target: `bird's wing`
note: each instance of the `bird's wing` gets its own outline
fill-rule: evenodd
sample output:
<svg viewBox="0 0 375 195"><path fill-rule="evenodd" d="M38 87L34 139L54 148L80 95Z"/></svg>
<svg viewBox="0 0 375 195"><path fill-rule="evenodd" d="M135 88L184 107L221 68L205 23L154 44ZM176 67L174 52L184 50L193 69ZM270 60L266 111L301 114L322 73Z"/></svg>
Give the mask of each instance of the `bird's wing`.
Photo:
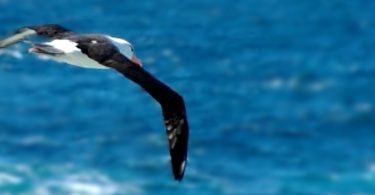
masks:
<svg viewBox="0 0 375 195"><path fill-rule="evenodd" d="M47 38L61 38L72 35L74 33L69 30L59 25L53 24L47 24L45 25L31 26L19 28L10 36L2 40L0 40L0 49L3 48L10 46L19 42L31 36L36 35Z"/></svg>
<svg viewBox="0 0 375 195"><path fill-rule="evenodd" d="M14 34L2 40L0 40L0 48L4 48L12 45L18 43L18 42L23 40L33 35L36 35L37 33L36 31L30 28L24 27L26 28L21 28L17 30Z"/></svg>
<svg viewBox="0 0 375 195"><path fill-rule="evenodd" d="M189 132L188 123L186 115L186 111L184 101L180 95L163 83L155 78L141 67L135 65L125 68L115 68L125 76L145 89L154 99L160 103L162 110L167 136L169 143L169 150L171 158L172 167L174 176L176 180L181 180L183 177L186 164L187 153L188 145L188 136Z"/></svg>
<svg viewBox="0 0 375 195"><path fill-rule="evenodd" d="M153 76L141 67L132 63L129 59L122 55L115 46L105 41L93 41L89 39L78 41L78 48L89 57L104 65L116 70L126 77L139 85L155 99L161 105L167 136L169 143L169 152L170 152L172 168L175 179L180 181L183 178L186 165L188 145L189 130L184 100L179 94Z"/></svg>

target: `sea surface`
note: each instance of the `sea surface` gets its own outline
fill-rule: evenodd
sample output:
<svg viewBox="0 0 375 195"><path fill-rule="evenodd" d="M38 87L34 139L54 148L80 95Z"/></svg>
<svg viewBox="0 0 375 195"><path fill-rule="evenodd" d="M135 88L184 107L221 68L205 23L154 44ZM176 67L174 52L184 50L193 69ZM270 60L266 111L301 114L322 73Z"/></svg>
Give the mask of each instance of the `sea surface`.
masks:
<svg viewBox="0 0 375 195"><path fill-rule="evenodd" d="M160 108L143 90L114 71L85 69L39 59L27 53L28 44L20 44L0 51L0 195L136 195L141 194L246 195L374 195L375 189L375 1L365 0L215 0L197 0L185 1L165 0L151 1L129 0L125 1L83 0L0 0L0 37L5 37L21 26L50 23L56 23L80 33L104 33L130 40L145 68L184 96L190 125L189 157L184 180L180 183L173 180Z"/></svg>

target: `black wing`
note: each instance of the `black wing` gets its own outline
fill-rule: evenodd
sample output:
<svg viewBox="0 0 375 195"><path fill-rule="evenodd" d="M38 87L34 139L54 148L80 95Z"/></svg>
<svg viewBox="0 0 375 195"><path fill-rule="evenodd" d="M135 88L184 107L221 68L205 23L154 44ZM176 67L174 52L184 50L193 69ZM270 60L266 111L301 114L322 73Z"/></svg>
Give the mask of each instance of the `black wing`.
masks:
<svg viewBox="0 0 375 195"><path fill-rule="evenodd" d="M169 149L174 177L175 179L180 181L183 178L186 165L187 156L189 131L184 100L179 94L163 83L158 80L145 70L139 66L134 64L127 58L121 54L115 46L102 39L96 39L95 44L90 37L85 37L77 41L78 46L86 55L104 65L112 68L123 74L126 77L139 85L149 93L161 106L169 144Z"/></svg>
<svg viewBox="0 0 375 195"><path fill-rule="evenodd" d="M23 27L16 30L14 34L2 40L0 40L0 48L4 48L10 46L19 42L31 36L36 35L47 38L61 38L72 35L74 33L73 32L59 25L53 24L46 24L48 25L33 26Z"/></svg>
<svg viewBox="0 0 375 195"><path fill-rule="evenodd" d="M188 143L188 136L189 132L188 123L186 116L186 111L184 101L182 97L177 93L167 86L155 78L143 69L141 67L133 65L126 68L122 68L116 69L120 72L125 76L138 84L142 87L156 100L160 103L162 110L165 125L169 143L169 150L171 158L172 167L174 176L176 180L181 180L183 177L186 164L187 153Z"/></svg>

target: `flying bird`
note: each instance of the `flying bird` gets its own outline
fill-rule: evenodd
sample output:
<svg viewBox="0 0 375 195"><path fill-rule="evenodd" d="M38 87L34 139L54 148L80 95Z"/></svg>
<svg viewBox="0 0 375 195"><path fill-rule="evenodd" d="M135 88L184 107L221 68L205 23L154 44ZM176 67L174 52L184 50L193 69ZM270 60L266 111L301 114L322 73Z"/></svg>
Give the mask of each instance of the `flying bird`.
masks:
<svg viewBox="0 0 375 195"><path fill-rule="evenodd" d="M132 45L126 40L107 35L93 34L78 34L59 25L53 24L30 26L20 28L12 35L0 41L0 49L10 46L34 36L44 38L45 42L31 43L33 45L28 50L29 52L55 61L86 68L106 69L107 68L114 69L141 87L160 104L162 111L167 137L169 144L169 151L171 159L172 170L175 180L181 181L184 175L187 157L189 129L186 114L185 104L182 96L153 76L143 68L141 63L136 56Z"/></svg>

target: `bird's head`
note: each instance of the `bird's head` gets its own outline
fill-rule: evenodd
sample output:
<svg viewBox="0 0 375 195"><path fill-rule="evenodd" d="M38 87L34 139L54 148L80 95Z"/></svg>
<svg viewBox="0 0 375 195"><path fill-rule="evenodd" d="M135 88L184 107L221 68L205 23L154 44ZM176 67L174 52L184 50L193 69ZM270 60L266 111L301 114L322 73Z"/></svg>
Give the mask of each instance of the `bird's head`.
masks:
<svg viewBox="0 0 375 195"><path fill-rule="evenodd" d="M135 54L134 49L131 45L129 45L129 49L130 51L128 56L125 56L129 59L135 64L139 66L142 66L142 64L140 60L139 60Z"/></svg>
<svg viewBox="0 0 375 195"><path fill-rule="evenodd" d="M135 65L142 66L142 64L140 60L136 57L134 49L132 45L127 41L123 39L118 38L109 36L107 36L111 41L119 50L122 55L123 55L135 64Z"/></svg>

